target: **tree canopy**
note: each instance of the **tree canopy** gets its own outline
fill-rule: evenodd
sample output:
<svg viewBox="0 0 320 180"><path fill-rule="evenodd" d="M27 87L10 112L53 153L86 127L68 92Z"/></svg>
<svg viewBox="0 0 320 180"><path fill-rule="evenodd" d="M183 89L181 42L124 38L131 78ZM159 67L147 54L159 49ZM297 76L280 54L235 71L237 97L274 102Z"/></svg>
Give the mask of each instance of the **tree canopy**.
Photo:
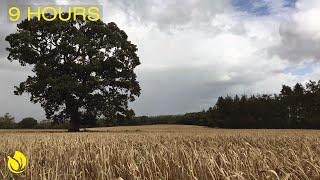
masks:
<svg viewBox="0 0 320 180"><path fill-rule="evenodd" d="M19 122L18 125L19 128L28 129L32 129L36 128L38 123L37 120L31 117L26 118L22 119L23 120Z"/></svg>
<svg viewBox="0 0 320 180"><path fill-rule="evenodd" d="M18 86L15 87L15 95L21 95L28 92L31 96L30 100L34 103L40 103L46 113L47 118L57 121L61 121L70 120L70 126L69 131L79 131L81 121L82 117L89 117L93 122L97 117L102 116L109 120L133 116L134 112L128 107L128 102L133 101L140 95L140 87L134 70L140 63L139 58L136 53L138 47L130 42L126 33L118 28L116 24L112 22L107 24L100 20L96 21L90 21L80 16L75 20L65 22L58 19L48 22L43 19L32 18L30 22L26 19L16 26L18 31L6 37L10 45L7 49L9 52L8 60L13 61L17 61L23 66L30 65L35 76L30 76ZM52 14L45 15L52 18ZM68 16L68 14L62 14L62 16Z"/></svg>
<svg viewBox="0 0 320 180"><path fill-rule="evenodd" d="M293 87L284 85L280 94L270 95L258 95L249 97L245 95L232 97L228 96L219 98L215 106L210 111L213 116L211 118L219 127L232 128L312 128L316 129L320 128L320 82L309 81L304 87L302 84L298 83Z"/></svg>

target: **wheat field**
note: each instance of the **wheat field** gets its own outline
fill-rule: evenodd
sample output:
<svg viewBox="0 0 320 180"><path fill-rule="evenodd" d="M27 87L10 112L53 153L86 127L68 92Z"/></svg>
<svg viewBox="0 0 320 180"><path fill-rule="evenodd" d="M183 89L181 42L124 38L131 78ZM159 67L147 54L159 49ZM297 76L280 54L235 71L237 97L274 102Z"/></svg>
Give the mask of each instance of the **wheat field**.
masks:
<svg viewBox="0 0 320 180"><path fill-rule="evenodd" d="M232 130L214 129L192 126L160 125L154 126L120 127L113 128L91 129L81 133L69 133L61 131L38 131L30 130L22 131L4 130L0 131L0 179L70 180L139 179L161 180L218 179L277 179L281 180L292 179L320 179L320 131L310 130ZM7 168L7 156L12 154L15 150L19 150L27 156L28 162L25 172L19 175L13 175Z"/></svg>

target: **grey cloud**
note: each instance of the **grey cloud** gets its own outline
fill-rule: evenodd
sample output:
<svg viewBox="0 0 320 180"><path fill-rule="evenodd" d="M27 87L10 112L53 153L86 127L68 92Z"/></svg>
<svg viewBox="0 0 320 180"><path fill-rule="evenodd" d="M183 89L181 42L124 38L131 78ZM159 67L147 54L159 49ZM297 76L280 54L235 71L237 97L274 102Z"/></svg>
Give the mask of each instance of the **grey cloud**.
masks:
<svg viewBox="0 0 320 180"><path fill-rule="evenodd" d="M201 111L214 105L219 96L232 95L236 93L243 93L258 81L266 79L264 75L258 76L254 74L239 73L239 75L227 80L218 80L221 72L215 71L216 68L211 66L202 66L198 67L187 66L183 67L176 67L160 70L142 70L138 72L139 81L141 82L142 91L141 96L132 106L138 115L142 115L148 113L149 115L172 114Z"/></svg>
<svg viewBox="0 0 320 180"><path fill-rule="evenodd" d="M131 20L139 21L142 23L155 23L162 29L181 26L187 24L191 22L198 23L209 20L215 15L227 11L230 7L229 0L214 0L216 1L208 0L195 1L191 0L176 0L168 1L146 0L134 0L130 1L124 0L109 0L112 7L117 7L121 10L126 13Z"/></svg>
<svg viewBox="0 0 320 180"><path fill-rule="evenodd" d="M269 52L272 55L279 55L281 58L286 59L293 62L299 62L305 60L311 59L316 60L320 60L320 40L311 36L306 35L296 31L297 26L294 25L287 22L286 22L281 25L280 30L279 32L281 37L281 41L279 45L270 49Z"/></svg>
<svg viewBox="0 0 320 180"><path fill-rule="evenodd" d="M18 85L21 81L25 80L26 76L31 74L30 73L21 68L15 67L16 68L8 69L0 68L0 81L1 85L0 88L0 116L4 113L8 112L9 113L15 116L16 120L16 121L20 121L22 118L27 117L34 117L40 120L45 117L43 111L40 107L40 105L34 105L29 101L29 97L28 95L20 96L15 96L13 92L14 90L14 86ZM1 61L1 65L2 67L2 63Z"/></svg>
<svg viewBox="0 0 320 180"><path fill-rule="evenodd" d="M313 60L320 61L320 51L319 53L320 45L320 37L319 33L320 27L318 21L319 12L320 4L318 0L299 0L296 4L296 9L290 13L287 14L285 20L281 22L279 33L281 40L278 45L269 50L271 55L277 55L282 58L294 63L312 59Z"/></svg>

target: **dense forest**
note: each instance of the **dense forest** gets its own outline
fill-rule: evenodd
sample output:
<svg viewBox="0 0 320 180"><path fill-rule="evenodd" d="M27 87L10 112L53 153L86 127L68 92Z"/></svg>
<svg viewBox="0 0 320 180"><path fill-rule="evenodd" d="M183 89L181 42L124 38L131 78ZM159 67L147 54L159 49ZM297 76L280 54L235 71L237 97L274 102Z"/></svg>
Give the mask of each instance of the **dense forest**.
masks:
<svg viewBox="0 0 320 180"><path fill-rule="evenodd" d="M220 97L214 107L209 110L213 116L212 118L218 127L233 128L320 128L320 81L316 82L310 81L304 86L298 83L292 88L284 85L279 95L267 95L251 96L249 97L244 95L240 97L236 96L232 98L228 96L224 98Z"/></svg>
<svg viewBox="0 0 320 180"><path fill-rule="evenodd" d="M92 119L93 117L83 116L81 121L82 127L95 127L141 125L166 124L198 125L203 126L225 128L293 128L316 129L320 128L320 81L317 82L311 81L303 85L298 83L293 87L283 85L281 93L272 95L268 94L247 96L249 95L219 97L215 105L207 110L200 112L189 113L182 115L148 116L133 117L130 119L121 119L107 120L103 118L97 119ZM0 128L64 128L68 127L68 122L57 123L49 120L45 120L38 122L32 118L26 118L17 124L13 117L7 114L0 118Z"/></svg>
<svg viewBox="0 0 320 180"><path fill-rule="evenodd" d="M315 129L320 128L320 82L309 81L304 87L302 84L298 83L293 87L291 87L284 85L280 93L271 95L267 94L261 95L249 95L219 97L215 105L206 111L195 113L188 113L184 115L171 116L143 117L137 117L131 122L125 122L130 125L149 124L185 124L200 125L212 127L231 128L313 128Z"/></svg>

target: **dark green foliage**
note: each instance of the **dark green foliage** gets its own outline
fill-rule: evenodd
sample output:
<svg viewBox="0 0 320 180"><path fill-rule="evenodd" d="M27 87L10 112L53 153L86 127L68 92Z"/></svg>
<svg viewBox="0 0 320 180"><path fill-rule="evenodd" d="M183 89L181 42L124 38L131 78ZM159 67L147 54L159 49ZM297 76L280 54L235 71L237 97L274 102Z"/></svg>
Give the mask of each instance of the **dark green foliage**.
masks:
<svg viewBox="0 0 320 180"><path fill-rule="evenodd" d="M91 126L95 125L97 117L103 117L110 121L127 117L132 117L133 111L128 108L128 102L133 101L140 95L140 87L134 72L135 67L141 64L137 55L137 47L129 41L125 32L119 29L115 23L106 24L101 21L93 22L86 20L84 21L80 15L75 22L73 19L67 22L63 22L58 19L48 22L42 19L39 21L35 18L30 21L26 20L17 25L18 31L6 37L11 47L7 48L9 52L8 60L13 61L18 61L22 66L29 65L33 68L34 76L30 76L16 88L15 95L21 95L24 93L30 93L32 102L41 104L45 111L48 119L53 119L59 123L65 123L66 120L70 120L70 131L79 131L80 124Z"/></svg>
<svg viewBox="0 0 320 180"><path fill-rule="evenodd" d="M13 117L8 113L7 113L2 117L0 117L0 129L10 129L15 127L15 118Z"/></svg>
<svg viewBox="0 0 320 180"><path fill-rule="evenodd" d="M182 115L172 115L152 116L144 116L136 117L130 120L126 119L124 119L121 121L115 121L112 123L108 122L108 124L99 124L99 126L120 126L118 125L125 126L145 125L166 124L175 124L190 125L194 125L207 126L214 127L215 125L211 120L211 119L213 115L208 112L204 111L201 112L189 113Z"/></svg>
<svg viewBox="0 0 320 180"><path fill-rule="evenodd" d="M320 128L320 80L318 83L311 81L305 87L298 83L292 88L288 86L283 86L280 95L272 95L250 96L252 97L243 96L240 98L237 96L233 97L220 97L217 102L214 108L208 111L216 115L213 121L216 122L219 127L230 128Z"/></svg>
<svg viewBox="0 0 320 180"><path fill-rule="evenodd" d="M27 129L32 129L36 128L38 123L37 120L33 119L35 118L29 117L28 118L24 118L23 120L18 123L18 127L20 128Z"/></svg>

